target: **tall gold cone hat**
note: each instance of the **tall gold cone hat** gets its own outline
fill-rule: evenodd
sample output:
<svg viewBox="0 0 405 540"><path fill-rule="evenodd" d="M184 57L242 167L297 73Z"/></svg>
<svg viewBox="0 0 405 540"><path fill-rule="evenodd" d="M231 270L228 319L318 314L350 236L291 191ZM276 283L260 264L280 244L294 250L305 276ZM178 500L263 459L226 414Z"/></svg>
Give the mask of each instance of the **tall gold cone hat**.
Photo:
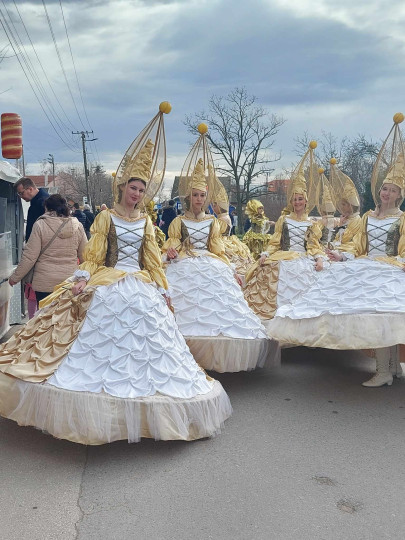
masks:
<svg viewBox="0 0 405 540"><path fill-rule="evenodd" d="M337 161L336 158L330 158L330 170L329 181L334 195L334 199L336 203L336 206L340 213L342 213L341 202L347 201L352 207L355 212L359 210L360 206L360 198L354 183L349 176L343 173L337 165Z"/></svg>
<svg viewBox="0 0 405 540"><path fill-rule="evenodd" d="M207 192L207 197L203 209L206 210L213 199L215 180L215 169L211 152L206 136L209 128L204 124L199 124L198 129L200 135L188 154L182 169L179 181L179 197L184 208L190 209L190 197L193 189L196 189Z"/></svg>
<svg viewBox="0 0 405 540"><path fill-rule="evenodd" d="M392 183L401 188L402 200L398 201L399 206L401 204L404 196L405 171L403 165L404 161L403 156L405 156L405 148L399 124L402 123L405 117L402 113L396 113L393 117L394 123L388 135L383 143L374 165L371 180L371 189L375 204L379 205L381 201L379 194L381 188L384 183Z"/></svg>
<svg viewBox="0 0 405 540"><path fill-rule="evenodd" d="M288 214L293 211L292 200L295 193L301 194L306 197L307 203L306 212L309 214L316 204L316 192L319 181L318 167L315 158L314 151L317 146L316 141L309 141L308 149L292 173L289 185L287 191L287 205L283 211L283 214Z"/></svg>
<svg viewBox="0 0 405 540"><path fill-rule="evenodd" d="M116 172L113 185L114 202L119 202L121 195L121 191L119 186L126 185L130 178L138 178L146 182L147 186L143 202L145 206L156 194L163 182L166 164L166 145L163 115L170 113L171 107L168 102L162 102L159 107L159 111L145 127L131 144L125 153Z"/></svg>
<svg viewBox="0 0 405 540"><path fill-rule="evenodd" d="M316 199L317 199L316 205L320 215L333 215L336 210L336 206L333 200L330 188L328 184L328 181L324 173L324 168L318 169L319 176L319 180Z"/></svg>

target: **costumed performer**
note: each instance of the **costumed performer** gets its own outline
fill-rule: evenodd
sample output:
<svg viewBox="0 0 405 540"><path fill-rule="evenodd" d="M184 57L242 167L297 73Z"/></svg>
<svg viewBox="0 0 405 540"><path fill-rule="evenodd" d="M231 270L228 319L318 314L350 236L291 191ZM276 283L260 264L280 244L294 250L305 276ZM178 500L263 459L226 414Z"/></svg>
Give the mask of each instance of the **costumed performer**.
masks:
<svg viewBox="0 0 405 540"><path fill-rule="evenodd" d="M271 236L269 233L270 227L276 223L270 220L265 216L263 204L259 200L253 199L246 204L245 214L247 215L250 222L250 227L245 234L242 240L248 247L255 261L258 260L265 247L268 243Z"/></svg>
<svg viewBox="0 0 405 540"><path fill-rule="evenodd" d="M360 209L360 200L358 192L351 178L342 172L336 164L337 162L336 158L330 158L330 171L329 180L333 191L337 209L341 214L339 219L335 226L333 233L330 239L332 249L340 249L341 245L352 241L355 235L359 232L361 224Z"/></svg>
<svg viewBox="0 0 405 540"><path fill-rule="evenodd" d="M74 275L75 283L67 281L42 302L42 311L0 348L0 411L2 415L24 425L32 425L57 437L85 444L100 444L122 439L135 443L143 437L166 440L191 440L214 435L231 413L230 402L220 383L208 377L193 358L169 308L168 287L150 218L140 213L139 207L145 198L152 199L162 181L165 167L165 148L163 112L168 112L168 103L163 102L158 113L129 147L118 169L114 182L114 209L100 212L92 225L92 235L84 254L85 261Z"/></svg>
<svg viewBox="0 0 405 540"><path fill-rule="evenodd" d="M373 387L392 384L394 374L400 376L402 371L398 362L397 345L405 343L405 282L402 268L405 255L405 218L399 207L404 197L405 168L404 161L404 147L399 126L405 117L398 112L394 117L394 124L378 155L373 171L371 185L376 208L364 214L359 232L350 243L339 245L339 251L329 251L330 258L335 261L301 297L293 304L280 307L269 326L272 333L283 341L294 344L335 349L375 349L377 374L362 385Z"/></svg>
<svg viewBox="0 0 405 540"><path fill-rule="evenodd" d="M211 204L215 214L220 224L220 228L225 249L225 253L231 264L234 268L236 272L243 280L247 270L254 262L254 260L246 244L240 241L236 235L230 235L232 224L229 214L229 198L223 185L218 178L214 171L212 171L214 182L213 190L214 188L213 200Z"/></svg>
<svg viewBox="0 0 405 540"><path fill-rule="evenodd" d="M250 370L265 365L274 365L279 363L279 355L278 344L266 336L265 330L257 317L248 306L225 253L218 220L211 214L205 215L205 209L209 206L213 193L213 165L212 156L205 137L208 127L201 123L198 128L201 134L188 155L182 170L179 183L179 195L183 205L186 210L184 216L178 216L169 226L169 237L162 249L168 262L166 274L169 283L176 320L196 360L202 367L220 372L233 372Z"/></svg>
<svg viewBox="0 0 405 540"><path fill-rule="evenodd" d="M308 215L315 205L315 196L319 180L318 171L313 152L316 147L316 141L311 141L307 151L300 161L292 175L287 194L288 205L276 223L275 231L260 258L247 272L246 277L245 297L253 311L264 320L272 319L277 308L287 303L293 302L315 280L317 272L322 270L325 262L329 264L321 242L324 229L322 222L311 220Z"/></svg>

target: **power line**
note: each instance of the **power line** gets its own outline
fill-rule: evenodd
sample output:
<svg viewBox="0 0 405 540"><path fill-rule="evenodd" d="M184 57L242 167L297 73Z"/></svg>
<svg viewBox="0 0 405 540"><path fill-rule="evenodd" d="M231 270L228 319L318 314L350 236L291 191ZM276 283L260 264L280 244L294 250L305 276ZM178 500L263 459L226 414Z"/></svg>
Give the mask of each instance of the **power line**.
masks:
<svg viewBox="0 0 405 540"><path fill-rule="evenodd" d="M66 147L75 152L78 150L65 141L56 128L44 107L27 73L26 69L30 72L30 70L27 61L22 53L17 41L7 21L1 8L0 7L0 12L2 19L0 22L19 63L24 74L39 104L45 115L59 139L63 142ZM21 62L20 55L26 64L26 68L25 69L23 63Z"/></svg>
<svg viewBox="0 0 405 540"><path fill-rule="evenodd" d="M20 18L22 24L30 43L36 57L41 68L43 74L51 90L53 95L70 125L71 128L76 128L70 120L58 98L49 79L41 61L38 55L29 33L21 15L15 0L13 0L14 5L17 12ZM71 129L61 120L67 130Z"/></svg>
<svg viewBox="0 0 405 540"><path fill-rule="evenodd" d="M54 32L52 26L51 22L45 2L45 0L42 0L42 2L51 34L52 38L55 48L59 61L66 83L68 89L77 114L83 129L85 129L84 124L79 112L72 92L65 70L59 49L56 40Z"/></svg>
<svg viewBox="0 0 405 540"><path fill-rule="evenodd" d="M40 79L37 74L34 66L24 46L23 42L15 25L12 19L12 17L3 0L2 2L9 19L14 30L14 34L12 33L12 36L17 47L21 58L22 58L31 76L33 81L39 92L44 102L49 107L49 111L58 127L62 132L69 129L59 116L52 104ZM10 26L9 29L12 32Z"/></svg>
<svg viewBox="0 0 405 540"><path fill-rule="evenodd" d="M78 76L76 68L72 50L69 37L68 31L65 18L62 4L62 0L59 0L60 7L66 35L69 48L71 56L73 66L76 80L83 109L84 113L90 129L92 129L87 113L84 103ZM96 154L97 154L98 162L100 162L100 159L98 153L97 147L95 143L92 143L91 146L94 147Z"/></svg>

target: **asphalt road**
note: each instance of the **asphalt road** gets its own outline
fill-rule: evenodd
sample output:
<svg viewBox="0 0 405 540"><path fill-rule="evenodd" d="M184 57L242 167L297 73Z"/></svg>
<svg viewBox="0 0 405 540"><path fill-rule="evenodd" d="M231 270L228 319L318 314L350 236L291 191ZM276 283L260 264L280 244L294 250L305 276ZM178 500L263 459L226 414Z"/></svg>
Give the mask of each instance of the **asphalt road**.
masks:
<svg viewBox="0 0 405 540"><path fill-rule="evenodd" d="M403 464L405 416L405 380L395 380L393 386L376 389L363 388L360 384L373 370L373 361L358 352L300 349L284 350L280 369L217 376L230 396L235 411L219 437L190 443L145 441L130 445L123 441L99 447L84 447L55 439L32 428L19 427L12 421L0 419L0 536L2 540L89 539L240 540L401 539L405 537L405 476Z"/></svg>

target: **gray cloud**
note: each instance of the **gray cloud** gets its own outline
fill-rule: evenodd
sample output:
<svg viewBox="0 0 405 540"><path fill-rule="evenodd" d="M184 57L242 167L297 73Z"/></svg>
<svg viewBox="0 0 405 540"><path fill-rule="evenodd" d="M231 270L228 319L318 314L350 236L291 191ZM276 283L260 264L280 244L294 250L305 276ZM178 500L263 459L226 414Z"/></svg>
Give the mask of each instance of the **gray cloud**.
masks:
<svg viewBox="0 0 405 540"><path fill-rule="evenodd" d="M316 130L329 123L329 129L345 135L344 129L357 129L354 121L340 121L340 117L355 110L370 111L380 106L379 114L388 116L387 109L394 106L396 94L403 95L405 63L402 48L392 36L374 33L371 26L358 28L330 18L297 16L274 3L255 0L243 3L226 0L207 2L140 1L63 2L70 37L87 112L96 135L100 158L122 153L141 128L156 111L160 101L169 99L174 109L166 120L169 152L186 156L189 138L182 123L184 115L201 110L212 93L227 94L233 87L243 85L273 112L285 114L288 121L278 138L284 151L307 122ZM2 74L9 78L13 87L10 105L17 107L24 120L24 132L31 160L49 152L61 152L64 161L77 159L56 142L16 63L8 61L1 65ZM43 13L37 3L27 2L19 8L51 79L70 115L76 118L56 57ZM69 77L75 89L73 73L57 3L47 2ZM365 130L374 129L371 115L364 114L357 121Z"/></svg>

